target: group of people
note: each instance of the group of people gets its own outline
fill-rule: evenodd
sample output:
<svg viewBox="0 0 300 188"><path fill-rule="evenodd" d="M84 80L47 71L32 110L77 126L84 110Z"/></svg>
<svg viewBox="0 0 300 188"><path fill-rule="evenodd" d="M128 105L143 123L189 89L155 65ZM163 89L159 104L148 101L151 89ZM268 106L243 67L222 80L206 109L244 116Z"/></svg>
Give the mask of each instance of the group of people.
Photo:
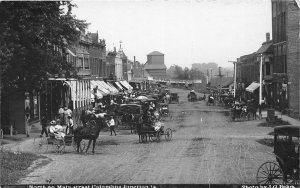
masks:
<svg viewBox="0 0 300 188"><path fill-rule="evenodd" d="M72 110L66 107L62 108L62 106L61 105L58 111L58 117L56 120L52 120L50 123L50 127L48 129L48 122L46 116L42 116L41 121L42 129L40 137L42 137L45 133L46 137L50 136L47 134L53 135L56 137L60 137L60 138L64 137L65 134L73 134L73 130L74 124L72 117Z"/></svg>
<svg viewBox="0 0 300 188"><path fill-rule="evenodd" d="M42 119L42 131L40 136L42 137L44 133L47 136L45 137L51 136L49 137L54 137L57 139L63 139L66 134L73 134L73 128L74 124L71 116L68 116L68 120L69 124L65 127L62 126L61 121L60 119L54 120L53 119L50 123L49 129L47 129L48 125L45 116Z"/></svg>

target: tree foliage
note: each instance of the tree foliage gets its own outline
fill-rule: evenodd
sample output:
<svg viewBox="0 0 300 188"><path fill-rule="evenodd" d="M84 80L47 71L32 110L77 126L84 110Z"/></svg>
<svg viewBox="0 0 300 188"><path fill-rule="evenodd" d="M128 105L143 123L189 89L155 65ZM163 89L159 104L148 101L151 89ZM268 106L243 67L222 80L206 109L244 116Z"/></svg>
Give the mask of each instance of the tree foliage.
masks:
<svg viewBox="0 0 300 188"><path fill-rule="evenodd" d="M72 8L76 6L70 2L48 1L1 1L0 6L0 59L2 70L2 80L5 87L22 88L28 90L35 89L39 89L45 80L51 75L60 73L73 71L73 66L67 62L65 57L66 53L65 50L68 45L79 39L80 32L88 27L86 21L77 19L72 13Z"/></svg>
<svg viewBox="0 0 300 188"><path fill-rule="evenodd" d="M172 65L167 71L167 72L171 78L175 79L186 80L206 80L204 73L197 69L191 68L193 69L190 69L186 67L184 69L180 66L176 65Z"/></svg>

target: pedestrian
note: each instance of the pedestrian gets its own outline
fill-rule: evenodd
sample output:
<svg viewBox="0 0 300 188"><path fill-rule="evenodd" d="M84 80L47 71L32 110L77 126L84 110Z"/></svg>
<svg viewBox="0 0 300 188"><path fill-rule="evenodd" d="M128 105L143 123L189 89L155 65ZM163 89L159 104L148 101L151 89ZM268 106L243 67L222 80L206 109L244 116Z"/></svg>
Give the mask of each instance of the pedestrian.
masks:
<svg viewBox="0 0 300 188"><path fill-rule="evenodd" d="M69 121L68 117L71 116L72 116L72 110L66 107L64 109L64 122L62 124L68 125Z"/></svg>
<svg viewBox="0 0 300 188"><path fill-rule="evenodd" d="M73 124L74 126L73 120L71 116L68 116L69 122L68 126L67 127L66 133L69 134L73 134Z"/></svg>
<svg viewBox="0 0 300 188"><path fill-rule="evenodd" d="M42 116L41 121L42 129L40 137L43 137L44 132L47 138L48 136L47 125L48 127L46 116Z"/></svg>
<svg viewBox="0 0 300 188"><path fill-rule="evenodd" d="M107 121L109 128L110 126L110 132L111 132L110 136L112 136L112 133L113 131L116 137L115 126L115 122L113 118L113 116L110 116L108 123Z"/></svg>
<svg viewBox="0 0 300 188"><path fill-rule="evenodd" d="M62 106L61 105L58 111L59 118L61 121L62 123L64 120L64 110Z"/></svg>
<svg viewBox="0 0 300 188"><path fill-rule="evenodd" d="M26 132L26 136L29 137L29 133L31 128L29 122L30 118L30 114L28 113L26 113L25 116L25 122Z"/></svg>

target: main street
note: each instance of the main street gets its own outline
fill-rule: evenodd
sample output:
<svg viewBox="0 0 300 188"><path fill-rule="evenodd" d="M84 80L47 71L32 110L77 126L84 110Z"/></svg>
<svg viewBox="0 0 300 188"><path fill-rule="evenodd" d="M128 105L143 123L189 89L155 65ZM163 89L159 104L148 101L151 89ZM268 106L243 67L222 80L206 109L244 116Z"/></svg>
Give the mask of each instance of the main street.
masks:
<svg viewBox="0 0 300 188"><path fill-rule="evenodd" d="M136 184L142 183L175 184L207 184L211 183L215 184L224 183L256 183L255 178L258 167L265 161L275 159L271 154L273 148L259 143L258 140L265 138L272 138L269 134L273 129L269 127L257 126L264 120L259 120L243 122L230 122L227 109L215 106L206 106L204 101L192 102L187 101L187 90L175 89L170 90L179 94L180 104L169 104L170 116L165 123L165 128L170 128L174 131L172 141L167 141L163 138L161 142L151 142L144 144L138 143L138 136L132 134L127 130L119 130L116 136L109 136L109 132L101 132L96 145L96 151L95 155L88 154L86 155L77 153L69 146L64 154L49 153L44 155L51 159L51 162L45 166L37 168L25 178L21 179L18 183L25 184L44 183L51 178L51 183L72 183L76 184L86 183L117 184L131 183ZM32 139L19 145L13 149L32 150Z"/></svg>

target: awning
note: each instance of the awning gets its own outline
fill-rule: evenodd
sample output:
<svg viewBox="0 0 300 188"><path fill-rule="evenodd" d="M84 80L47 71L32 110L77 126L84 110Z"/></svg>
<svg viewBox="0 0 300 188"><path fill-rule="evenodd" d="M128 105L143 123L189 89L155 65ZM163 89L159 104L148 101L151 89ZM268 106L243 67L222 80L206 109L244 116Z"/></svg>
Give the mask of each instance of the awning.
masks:
<svg viewBox="0 0 300 188"><path fill-rule="evenodd" d="M96 95L98 99L102 99L103 97L103 95L99 92L98 91ZM91 99L95 99L95 94L94 96L93 92L91 92Z"/></svg>
<svg viewBox="0 0 300 188"><path fill-rule="evenodd" d="M117 89L112 88L110 85L109 85L103 81L100 81L101 85L106 89L109 90L111 95L115 95L119 92L115 90Z"/></svg>
<svg viewBox="0 0 300 188"><path fill-rule="evenodd" d="M115 94L119 93L119 90L112 85L114 84L109 83L108 81L106 84L110 86L114 91L114 93L117 93Z"/></svg>
<svg viewBox="0 0 300 188"><path fill-rule="evenodd" d="M121 83L116 82L115 83L119 89L123 91L125 89L119 84Z"/></svg>
<svg viewBox="0 0 300 188"><path fill-rule="evenodd" d="M259 89L260 84L255 82L252 82L246 89L246 91L253 93L258 87Z"/></svg>
<svg viewBox="0 0 300 188"><path fill-rule="evenodd" d="M103 96L102 97L107 95L111 93L107 90L108 89L103 88L101 84L99 83L100 81L91 80L91 89L94 89L97 85L98 87L97 93L99 93Z"/></svg>
<svg viewBox="0 0 300 188"><path fill-rule="evenodd" d="M122 85L126 87L127 89L131 90L134 88L125 80L121 81L120 81Z"/></svg>

